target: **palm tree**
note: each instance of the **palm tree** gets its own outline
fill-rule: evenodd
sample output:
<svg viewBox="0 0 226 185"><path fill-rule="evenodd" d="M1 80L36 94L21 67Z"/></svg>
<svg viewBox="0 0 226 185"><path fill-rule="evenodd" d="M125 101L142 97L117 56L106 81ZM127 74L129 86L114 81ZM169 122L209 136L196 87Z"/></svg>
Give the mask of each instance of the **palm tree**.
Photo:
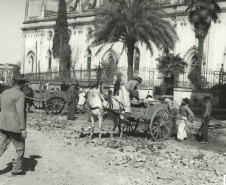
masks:
<svg viewBox="0 0 226 185"><path fill-rule="evenodd" d="M117 42L123 42L123 50L127 48L127 54L128 70L127 75L128 79L133 79L133 59L135 44L139 42L146 45L152 55L153 55L153 43L159 49L165 47L173 49L177 38L177 34L172 26L168 21L163 19L166 15L160 3L156 0L105 0L103 4L99 7L98 7L96 12L97 14L94 23L95 30L93 34L94 40L92 43L93 46L102 45L101 48L105 45L111 43L112 45Z"/></svg>
<svg viewBox="0 0 226 185"><path fill-rule="evenodd" d="M171 53L167 53L167 54L163 56L156 59L157 62L158 60L158 64L157 67L160 73L161 73L166 77L166 75L168 80L168 77L171 77L171 79L170 79L173 85L177 85L178 81L179 74L183 74L186 67L187 67L187 63L181 58L179 54L176 55ZM168 81L166 78L164 78L165 82Z"/></svg>
<svg viewBox="0 0 226 185"><path fill-rule="evenodd" d="M216 0L185 0L185 4L189 5L187 9L186 8L186 12L189 11L188 13L189 21L194 27L194 29L195 35L198 40L198 56L197 73L195 74L198 74L197 79L197 84L199 87L201 76L201 66L203 59L203 49L204 41L206 37L211 26L212 21L216 22L218 20L218 16L217 13L221 12L221 10Z"/></svg>

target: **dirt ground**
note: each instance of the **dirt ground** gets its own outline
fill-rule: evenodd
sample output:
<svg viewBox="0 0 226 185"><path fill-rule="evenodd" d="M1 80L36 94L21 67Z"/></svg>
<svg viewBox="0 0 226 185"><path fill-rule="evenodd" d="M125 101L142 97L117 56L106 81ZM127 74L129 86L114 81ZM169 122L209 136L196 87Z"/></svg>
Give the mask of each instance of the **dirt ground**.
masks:
<svg viewBox="0 0 226 185"><path fill-rule="evenodd" d="M111 137L109 133L113 125L111 120L105 120L103 128L104 138L99 142L97 133L92 141L89 140L88 136L90 125L85 114L78 114L76 121L67 121L65 116L54 116L46 115L44 111L34 110L36 112L28 114L28 137L26 141L26 149L24 163L25 176L15 177L11 176L12 163L15 155L15 150L12 144L1 158L0 163L0 185L100 185L165 185L163 184L182 185L223 184L224 176L226 173L225 156L223 155L226 151L226 130L222 129L209 131L210 135L210 143L205 145L199 143L194 136L201 123L199 119L188 125L187 130L189 134L189 139L183 142L178 142L172 137L163 142L155 142L150 139L146 139L143 133L144 125L140 124L137 131L134 136L124 136L121 140L116 134ZM98 123L95 126L96 133L98 131Z"/></svg>

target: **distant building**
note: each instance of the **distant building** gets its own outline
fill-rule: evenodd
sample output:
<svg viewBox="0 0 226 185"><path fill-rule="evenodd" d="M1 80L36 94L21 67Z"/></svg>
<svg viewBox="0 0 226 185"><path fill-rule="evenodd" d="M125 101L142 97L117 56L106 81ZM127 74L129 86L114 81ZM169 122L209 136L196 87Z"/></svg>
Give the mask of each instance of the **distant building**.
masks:
<svg viewBox="0 0 226 185"><path fill-rule="evenodd" d="M53 71L58 71L59 67L59 63L52 55L52 50L54 30L55 20L57 16L58 0L27 0L25 12L25 18L24 25L22 29L23 33L23 39L24 45L22 69L23 73L29 73ZM72 60L76 61L75 68L78 69L89 69L98 66L99 62L102 61L109 63L118 63L118 67L124 67L127 71L127 56L125 51L121 56L122 47L122 43L117 43L111 49L110 45L104 47L102 51L96 56L94 56L99 47L90 47L91 41L87 36L90 32L95 15L95 8L101 4L104 0L66 0L67 4L69 30L71 38L70 43L72 50ZM179 53L182 58L188 63L187 71L190 71L196 68L197 64L197 55L198 41L195 36L192 26L189 22L188 17L184 14L187 7L183 4L183 0L164 0L165 6L165 10L168 14L168 20L172 22L178 34L179 38L174 51L170 51L176 54ZM219 16L219 20L216 24L212 23L211 28L206 38L204 45L204 57L205 59L202 65L204 69L210 69L219 71L222 63L226 66L226 37L224 36L226 32L226 1L220 1L220 5L222 8L222 12ZM134 52L134 72L138 73L146 81L150 80L150 74L144 73L143 70L156 68L156 62L155 60L158 56L163 54L163 51L154 48L154 56L151 56L145 45L137 43ZM153 74L153 78L157 79L159 77Z"/></svg>
<svg viewBox="0 0 226 185"><path fill-rule="evenodd" d="M14 64L10 64L6 63L7 64L0 64L0 82L3 83L10 83L13 77L13 72L15 68L15 67L19 68L19 66Z"/></svg>

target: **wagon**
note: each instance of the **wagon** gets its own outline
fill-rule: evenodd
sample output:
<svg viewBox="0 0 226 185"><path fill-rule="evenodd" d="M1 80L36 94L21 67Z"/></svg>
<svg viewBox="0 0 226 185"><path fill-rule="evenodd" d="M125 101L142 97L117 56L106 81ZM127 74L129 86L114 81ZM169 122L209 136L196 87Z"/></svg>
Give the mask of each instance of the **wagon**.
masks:
<svg viewBox="0 0 226 185"><path fill-rule="evenodd" d="M47 90L47 91L40 92L42 93L36 91L36 92L34 95L33 102L33 106L37 109L45 109L48 115L49 114L54 114L56 115L61 113L64 109L66 105L66 92L62 91L52 90ZM27 98L29 98L28 96Z"/></svg>
<svg viewBox="0 0 226 185"><path fill-rule="evenodd" d="M142 100L138 102L140 103L141 107L131 107L131 114L127 114L119 112L115 112L118 116L119 122L124 125L123 126L123 132L127 133L128 134L133 134L136 130L138 126L141 122L145 124L145 130L149 129L150 134L154 141L162 141L166 140L169 136L171 132L172 124L172 117L167 108L167 104L163 102L155 101L150 102L146 102ZM125 116L122 120L121 116Z"/></svg>

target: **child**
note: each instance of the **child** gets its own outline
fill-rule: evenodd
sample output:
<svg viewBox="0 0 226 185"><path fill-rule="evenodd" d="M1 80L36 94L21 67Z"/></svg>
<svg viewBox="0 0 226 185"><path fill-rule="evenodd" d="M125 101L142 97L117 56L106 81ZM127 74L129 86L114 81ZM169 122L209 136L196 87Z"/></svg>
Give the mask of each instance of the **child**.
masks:
<svg viewBox="0 0 226 185"><path fill-rule="evenodd" d="M180 120L178 125L177 136L177 140L179 141L183 141L181 140L187 139L187 134L185 130L186 123L188 119L188 115L189 116L193 119L192 120L194 119L194 115L193 113L188 106L189 100L188 98L184 98L182 101L181 105L179 109L180 118L179 118Z"/></svg>

